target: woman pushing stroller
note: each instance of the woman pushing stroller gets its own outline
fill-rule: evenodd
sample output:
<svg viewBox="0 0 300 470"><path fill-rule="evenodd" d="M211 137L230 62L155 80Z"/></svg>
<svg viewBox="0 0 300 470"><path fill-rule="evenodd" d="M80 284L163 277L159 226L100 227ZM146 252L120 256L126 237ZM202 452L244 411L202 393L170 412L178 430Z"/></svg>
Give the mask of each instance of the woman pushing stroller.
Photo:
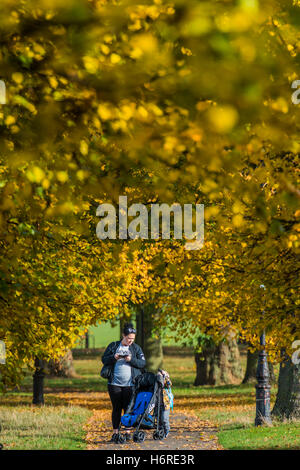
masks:
<svg viewBox="0 0 300 470"><path fill-rule="evenodd" d="M123 337L121 341L110 343L102 357L103 366L101 376L108 379L108 390L113 407L112 416L113 434L110 442L120 443L131 440L130 429L135 428L133 436L134 441L141 442L145 439L145 433L139 429L156 429L153 434L153 439L164 439L170 432L169 417L170 410L173 406L173 396L171 390L172 383L168 373L160 369L157 374L148 372L141 374L146 364L144 355L140 347L134 343L136 332L132 324L126 324L123 330ZM125 434L120 433L121 426L125 426ZM126 413L121 417L122 409Z"/></svg>
<svg viewBox="0 0 300 470"><path fill-rule="evenodd" d="M108 377L108 390L112 404L112 420L113 434L110 442L117 442L119 437L119 429L122 411L126 411L132 396L133 390L133 382L136 377L141 374L146 364L146 361L142 349L138 345L134 343L136 331L131 323L127 323L124 327L122 336L122 340L110 343L106 349L102 357L102 361L105 367L109 368ZM130 440L131 436L128 430L126 433L126 440Z"/></svg>

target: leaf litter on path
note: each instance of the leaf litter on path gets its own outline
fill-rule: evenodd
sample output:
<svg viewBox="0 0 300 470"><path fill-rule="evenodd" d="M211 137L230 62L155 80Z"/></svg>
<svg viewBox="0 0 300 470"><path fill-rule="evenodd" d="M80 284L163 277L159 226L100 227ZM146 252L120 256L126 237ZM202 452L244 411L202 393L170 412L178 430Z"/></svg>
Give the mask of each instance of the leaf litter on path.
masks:
<svg viewBox="0 0 300 470"><path fill-rule="evenodd" d="M218 442L216 434L217 428L208 421L202 420L196 415L195 410L191 409L187 401L178 397L176 404L176 412L170 412L170 420L171 430L169 436L165 439L161 441L157 441L153 440L153 430L146 430L146 440L142 443L136 443L132 441L121 444L109 443L112 434L111 419L111 404L107 393L102 392L80 393L75 392L71 393L63 393L57 394L60 398L75 405L87 407L93 411L93 415L89 420L85 427L87 433L86 438L88 450L109 450L113 449L132 450L134 449L139 450L147 449L158 450L171 450L190 449L190 450L209 449L218 450L222 449Z"/></svg>

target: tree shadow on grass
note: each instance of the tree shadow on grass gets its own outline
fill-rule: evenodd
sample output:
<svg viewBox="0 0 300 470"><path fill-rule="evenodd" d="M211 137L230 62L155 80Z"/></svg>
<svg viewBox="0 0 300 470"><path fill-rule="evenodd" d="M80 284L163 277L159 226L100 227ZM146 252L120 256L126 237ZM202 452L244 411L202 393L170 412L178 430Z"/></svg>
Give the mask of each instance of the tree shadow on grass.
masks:
<svg viewBox="0 0 300 470"><path fill-rule="evenodd" d="M107 384L99 380L101 379L81 378L71 378L73 379L65 378L56 378L47 377L45 380L45 384L44 388L47 393L53 393L64 392L68 393L77 392L100 392L107 391ZM32 383L24 383L20 388L20 392L32 392Z"/></svg>
<svg viewBox="0 0 300 470"><path fill-rule="evenodd" d="M251 428L253 426L249 423L250 424L234 423L230 423L226 424L226 423L222 425L222 431L228 431L239 430L243 430Z"/></svg>
<svg viewBox="0 0 300 470"><path fill-rule="evenodd" d="M0 405L1 410L1 406L8 407L33 407L31 408L43 407L43 405L32 405L32 395L26 396L21 396L16 393L15 394L2 397ZM59 397L45 395L45 406L63 406L67 404Z"/></svg>
<svg viewBox="0 0 300 470"><path fill-rule="evenodd" d="M224 408L234 406L238 406L255 405L255 397L240 396L230 397L226 396L225 402L224 400L224 396L211 396L207 397L203 396L195 397L196 396L191 397L187 395L180 396L176 398L176 395L175 395L177 407L181 407L187 409L191 409L212 408L217 408L221 407Z"/></svg>

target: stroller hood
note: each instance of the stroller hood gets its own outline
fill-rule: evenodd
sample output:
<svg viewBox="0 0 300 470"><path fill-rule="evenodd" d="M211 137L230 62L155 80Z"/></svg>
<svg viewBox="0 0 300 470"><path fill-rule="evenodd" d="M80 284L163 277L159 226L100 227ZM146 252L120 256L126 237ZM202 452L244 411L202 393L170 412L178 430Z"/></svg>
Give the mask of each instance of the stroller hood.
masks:
<svg viewBox="0 0 300 470"><path fill-rule="evenodd" d="M147 390L154 389L154 386L157 378L156 374L150 372L146 372L142 374L141 374L134 378L133 383L136 390L139 389L143 389Z"/></svg>
<svg viewBox="0 0 300 470"><path fill-rule="evenodd" d="M154 387L156 382L161 386L163 387L163 378L161 374L156 374L149 372L145 372L145 373L138 375L133 381L133 385L134 383L135 390L154 390Z"/></svg>

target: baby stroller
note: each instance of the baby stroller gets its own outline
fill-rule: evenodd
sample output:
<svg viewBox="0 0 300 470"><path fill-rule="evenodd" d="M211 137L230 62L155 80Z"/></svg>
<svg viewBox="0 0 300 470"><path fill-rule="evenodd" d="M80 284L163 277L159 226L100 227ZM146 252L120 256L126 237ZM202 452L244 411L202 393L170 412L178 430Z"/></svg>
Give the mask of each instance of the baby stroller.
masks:
<svg viewBox="0 0 300 470"><path fill-rule="evenodd" d="M153 436L153 440L160 440L164 438L165 434L162 421L163 401L163 397L162 392L164 383L161 374L157 374L146 372L134 378L134 388L132 397L125 414L122 416L119 431L124 427L127 429L132 428L136 428L133 437L133 442L143 442L145 439L145 432L140 429L154 429ZM126 439L125 435L119 432L118 443L124 443Z"/></svg>

